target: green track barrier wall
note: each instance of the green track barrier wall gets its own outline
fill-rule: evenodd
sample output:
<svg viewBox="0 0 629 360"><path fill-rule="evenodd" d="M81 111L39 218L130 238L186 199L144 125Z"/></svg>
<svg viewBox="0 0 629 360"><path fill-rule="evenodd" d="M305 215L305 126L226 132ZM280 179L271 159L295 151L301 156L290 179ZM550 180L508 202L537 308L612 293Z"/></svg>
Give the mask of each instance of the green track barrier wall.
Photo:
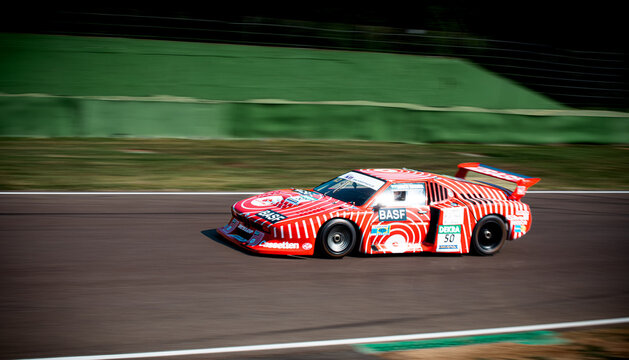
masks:
<svg viewBox="0 0 629 360"><path fill-rule="evenodd" d="M117 136L227 138L284 138L352 139L423 142L446 141L504 143L588 142L595 143L629 143L626 114L598 115L560 114L566 107L460 59L437 58L389 54L192 43L129 39L95 38L16 34L0 34L0 136ZM540 116L501 113L501 109L536 109L551 110ZM375 101L382 105L333 105L307 102L349 101ZM283 99L303 103L287 104L277 100L265 105L248 101L252 99ZM156 95L190 98L183 102L176 99L151 100ZM413 104L434 107L431 111L404 108ZM447 110L452 106L474 107L471 111ZM390 107L381 103L401 103Z"/></svg>
<svg viewBox="0 0 629 360"><path fill-rule="evenodd" d="M625 117L536 116L452 111L417 111L395 108L340 105L270 105L237 103L209 104L127 101L113 101L55 98L0 98L0 113L4 117L0 124L0 133L13 136L102 137L117 136L148 137L231 138L355 139L378 141L424 142L531 143L629 143L629 124Z"/></svg>

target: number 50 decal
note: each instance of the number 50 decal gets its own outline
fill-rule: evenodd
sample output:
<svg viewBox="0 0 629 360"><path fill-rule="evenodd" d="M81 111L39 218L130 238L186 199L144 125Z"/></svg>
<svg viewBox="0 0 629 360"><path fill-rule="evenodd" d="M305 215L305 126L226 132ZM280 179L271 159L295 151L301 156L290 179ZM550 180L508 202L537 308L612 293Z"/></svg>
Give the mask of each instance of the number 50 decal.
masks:
<svg viewBox="0 0 629 360"><path fill-rule="evenodd" d="M445 242L451 243L455 241L455 234L444 234L444 238Z"/></svg>
<svg viewBox="0 0 629 360"><path fill-rule="evenodd" d="M461 225L440 225L438 230L439 230L437 238L437 249L435 249L439 252L460 252L461 236Z"/></svg>

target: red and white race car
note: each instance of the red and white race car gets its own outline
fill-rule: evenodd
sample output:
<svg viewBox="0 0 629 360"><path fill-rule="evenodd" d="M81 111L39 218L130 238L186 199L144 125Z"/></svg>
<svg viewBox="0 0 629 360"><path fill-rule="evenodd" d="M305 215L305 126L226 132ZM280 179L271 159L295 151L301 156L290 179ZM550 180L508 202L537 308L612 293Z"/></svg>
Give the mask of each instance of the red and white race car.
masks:
<svg viewBox="0 0 629 360"><path fill-rule="evenodd" d="M312 189L286 189L268 192L238 202L231 207L233 217L227 225L216 230L226 239L255 253L290 255L309 255L318 254L335 258L343 257L356 249L365 254L405 253L428 252L491 255L499 251L507 239L512 240L522 237L531 227L531 213L528 205L520 201L528 188L541 180L476 163L462 163L454 177L407 169L362 169L347 172ZM512 190L484 182L464 180L469 171L513 183L516 187Z"/></svg>

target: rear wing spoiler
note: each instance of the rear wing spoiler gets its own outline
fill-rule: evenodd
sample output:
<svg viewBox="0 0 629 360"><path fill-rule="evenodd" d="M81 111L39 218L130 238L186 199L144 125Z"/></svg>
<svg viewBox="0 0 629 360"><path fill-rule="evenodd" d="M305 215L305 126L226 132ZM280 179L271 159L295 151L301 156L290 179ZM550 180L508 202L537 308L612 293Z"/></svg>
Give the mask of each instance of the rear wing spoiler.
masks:
<svg viewBox="0 0 629 360"><path fill-rule="evenodd" d="M540 178L534 178L504 170L478 163L462 163L458 165L458 170L455 176L459 178L465 179L465 177L469 171L489 176L510 182L516 183L515 191L510 194L508 198L514 200L520 200L525 194L527 189L540 181Z"/></svg>

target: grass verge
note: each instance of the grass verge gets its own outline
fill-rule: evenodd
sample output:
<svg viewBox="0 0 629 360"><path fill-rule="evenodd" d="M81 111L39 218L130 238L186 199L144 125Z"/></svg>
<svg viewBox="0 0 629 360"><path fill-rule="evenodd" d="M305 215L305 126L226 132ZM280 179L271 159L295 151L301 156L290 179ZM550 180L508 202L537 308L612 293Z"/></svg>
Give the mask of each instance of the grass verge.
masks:
<svg viewBox="0 0 629 360"><path fill-rule="evenodd" d="M422 359L439 360L453 359L466 360L487 360L491 359L512 360L529 360L534 359L538 360L579 359L629 359L629 328L623 328L610 328L568 331L558 333L564 341L562 344L548 345L531 345L506 342L500 343L449 347L381 353L373 357L390 360L418 360Z"/></svg>
<svg viewBox="0 0 629 360"><path fill-rule="evenodd" d="M457 163L473 161L543 179L534 189L539 190L550 189L571 190L588 189L629 190L629 145L551 145L519 146L503 145L378 143L355 141L260 140L186 140L182 139L68 138L0 138L0 190L55 190L78 191L150 190L161 191L264 190L289 187L312 187L347 170L357 168L404 167L451 175L455 173Z"/></svg>

